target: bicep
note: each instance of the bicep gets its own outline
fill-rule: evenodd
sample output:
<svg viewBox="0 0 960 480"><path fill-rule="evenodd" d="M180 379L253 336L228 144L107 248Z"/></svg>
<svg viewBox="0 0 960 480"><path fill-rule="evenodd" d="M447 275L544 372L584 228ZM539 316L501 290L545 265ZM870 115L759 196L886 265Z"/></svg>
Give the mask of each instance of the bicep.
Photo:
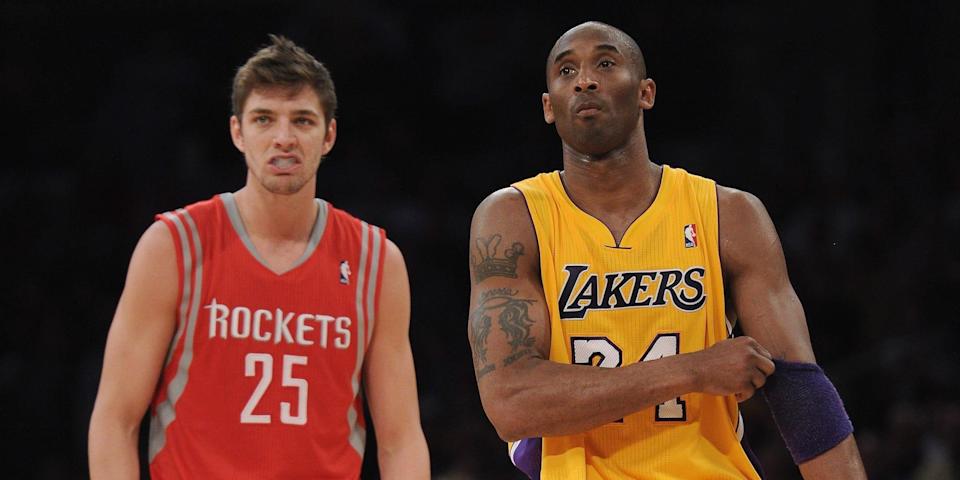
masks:
<svg viewBox="0 0 960 480"><path fill-rule="evenodd" d="M378 442L387 441L411 428L419 429L419 414L414 366L409 339L410 307L410 293L407 272L401 253L394 243L387 240L382 287L374 331L364 364L364 379L368 402L378 437Z"/></svg>
<svg viewBox="0 0 960 480"><path fill-rule="evenodd" d="M98 410L121 416L124 421L139 423L153 394L176 324L176 305L179 292L178 273L172 236L165 225L157 221L143 235L132 256L125 285L108 334L104 356L104 361L97 401Z"/></svg>
<svg viewBox="0 0 960 480"><path fill-rule="evenodd" d="M721 260L734 309L744 333L755 339L777 358L793 361L815 362L802 305L789 279L783 250L774 225L762 203L755 197L746 193L718 187L719 191Z"/></svg>
<svg viewBox="0 0 960 480"><path fill-rule="evenodd" d="M521 194L514 189L506 189L492 195L478 207L471 229L470 244L471 302L468 324L468 335L473 353L475 373L483 395L487 383L480 380L501 378L527 358L547 358L549 354L549 322L539 272L539 256L534 229Z"/></svg>

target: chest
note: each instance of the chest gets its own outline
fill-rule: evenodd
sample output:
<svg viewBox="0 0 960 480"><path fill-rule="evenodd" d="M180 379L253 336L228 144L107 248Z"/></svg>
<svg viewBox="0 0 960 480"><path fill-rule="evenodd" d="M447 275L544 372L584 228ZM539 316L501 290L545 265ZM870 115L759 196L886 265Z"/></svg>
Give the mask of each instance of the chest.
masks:
<svg viewBox="0 0 960 480"><path fill-rule="evenodd" d="M309 247L309 242L305 240L299 241L281 241L271 240L250 236L251 243L266 268L276 273L283 273L289 271L295 267L306 251Z"/></svg>

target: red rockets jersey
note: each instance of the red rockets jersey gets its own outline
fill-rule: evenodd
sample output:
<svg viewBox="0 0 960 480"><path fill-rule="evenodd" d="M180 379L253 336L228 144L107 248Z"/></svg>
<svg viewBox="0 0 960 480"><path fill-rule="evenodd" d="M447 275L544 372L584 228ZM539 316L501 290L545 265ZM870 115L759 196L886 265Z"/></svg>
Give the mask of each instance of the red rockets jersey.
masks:
<svg viewBox="0 0 960 480"><path fill-rule="evenodd" d="M318 199L318 216L305 251L291 270L280 274L267 268L245 230L232 194L225 193L176 211L156 216L168 226L176 244L180 296L176 329L152 404L149 446L150 473L153 479L205 478L244 479L339 479L358 478L365 444L365 429L360 388L363 359L374 327L384 258L385 233Z"/></svg>

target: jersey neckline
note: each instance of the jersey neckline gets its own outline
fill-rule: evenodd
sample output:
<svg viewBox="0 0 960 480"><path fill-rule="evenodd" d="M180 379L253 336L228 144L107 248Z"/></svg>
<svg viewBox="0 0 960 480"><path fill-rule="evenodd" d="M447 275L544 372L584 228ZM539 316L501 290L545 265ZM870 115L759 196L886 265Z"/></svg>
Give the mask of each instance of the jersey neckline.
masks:
<svg viewBox="0 0 960 480"><path fill-rule="evenodd" d="M588 222L596 222L607 234L611 244L606 246L620 250L630 250L633 246L630 241L631 233L652 221L668 201L667 198L672 190L672 181L676 173L668 164L662 164L660 184L655 197L651 205L632 221L618 243L613 233L607 225L598 218L588 213L575 203L569 195L559 170L547 174L551 184L565 204Z"/></svg>
<svg viewBox="0 0 960 480"><path fill-rule="evenodd" d="M257 262L266 269L276 275L281 276L296 269L309 259L319 245L326 227L328 215L328 203L316 197L315 201L318 207L317 216L311 231L306 248L299 258L287 269L283 271L277 271L271 268L255 247L241 218L234 194L229 191L218 196L223 204L231 224L235 232L241 240L246 249Z"/></svg>

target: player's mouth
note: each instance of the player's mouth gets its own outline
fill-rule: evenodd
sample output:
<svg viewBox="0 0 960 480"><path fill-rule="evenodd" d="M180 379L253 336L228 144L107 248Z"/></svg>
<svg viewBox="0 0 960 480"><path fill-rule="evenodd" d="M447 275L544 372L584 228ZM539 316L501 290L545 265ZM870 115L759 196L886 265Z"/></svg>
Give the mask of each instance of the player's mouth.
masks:
<svg viewBox="0 0 960 480"><path fill-rule="evenodd" d="M599 103L591 101L588 101L577 104L575 108L575 115L580 118L585 118L592 117L598 114L602 109Z"/></svg>
<svg viewBox="0 0 960 480"><path fill-rule="evenodd" d="M275 174L289 174L300 168L302 163L297 156L290 155L280 155L271 157L268 163L271 172Z"/></svg>

